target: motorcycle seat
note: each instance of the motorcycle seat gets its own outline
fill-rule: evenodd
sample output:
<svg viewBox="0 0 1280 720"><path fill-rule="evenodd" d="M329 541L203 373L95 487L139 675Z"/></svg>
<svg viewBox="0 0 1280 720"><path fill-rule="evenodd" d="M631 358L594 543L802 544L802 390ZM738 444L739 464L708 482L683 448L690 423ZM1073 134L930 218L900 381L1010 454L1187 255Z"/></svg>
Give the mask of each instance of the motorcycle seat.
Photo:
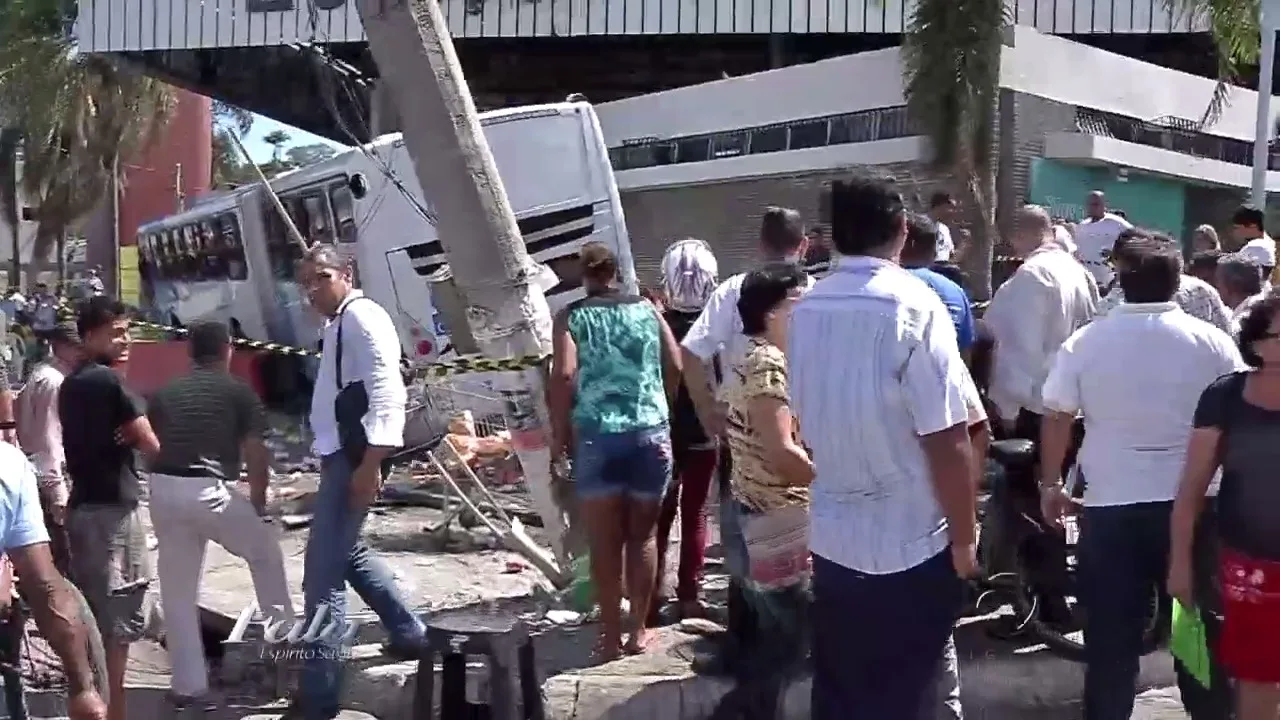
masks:
<svg viewBox="0 0 1280 720"><path fill-rule="evenodd" d="M1014 471L1027 469L1034 463L1036 454L1036 446L1033 441L1024 439L1007 439L992 442L987 453L990 457L1007 470Z"/></svg>

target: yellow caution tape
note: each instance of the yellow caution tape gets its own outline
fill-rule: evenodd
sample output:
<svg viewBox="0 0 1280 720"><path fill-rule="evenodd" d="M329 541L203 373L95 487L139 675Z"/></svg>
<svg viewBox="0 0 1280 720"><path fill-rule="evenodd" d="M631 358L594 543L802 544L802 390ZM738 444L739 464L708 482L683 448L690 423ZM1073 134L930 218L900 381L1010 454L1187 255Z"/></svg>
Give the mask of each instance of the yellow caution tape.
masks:
<svg viewBox="0 0 1280 720"><path fill-rule="evenodd" d="M469 356L451 360L432 363L413 369L412 374L413 378L439 378L464 374L501 371L518 371L540 366L545 356L528 355L514 358L494 359L477 356ZM232 345L252 350L288 356L319 357L320 353L314 350L282 344L247 339L233 338ZM185 334L186 329L144 321L134 320L131 325L158 331Z"/></svg>

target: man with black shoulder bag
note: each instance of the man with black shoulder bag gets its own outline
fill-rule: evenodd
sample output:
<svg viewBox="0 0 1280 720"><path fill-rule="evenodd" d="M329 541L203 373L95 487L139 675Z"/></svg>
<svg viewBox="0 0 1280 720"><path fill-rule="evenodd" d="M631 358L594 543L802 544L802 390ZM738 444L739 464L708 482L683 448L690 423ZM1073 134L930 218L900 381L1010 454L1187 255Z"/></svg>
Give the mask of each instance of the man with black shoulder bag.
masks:
<svg viewBox="0 0 1280 720"><path fill-rule="evenodd" d="M348 581L386 627L390 638L383 651L403 661L416 657L425 631L422 623L405 602L388 567L359 539L363 522L385 479L390 454L403 443L407 393L400 369L401 348L394 322L383 308L354 288L349 262L327 245L310 248L300 263L298 275L314 308L328 319L323 336L323 350L312 399L310 420L314 435L313 450L321 459L321 476L305 558L304 592L307 622L323 627L345 628L345 586ZM308 654L301 678L301 717L307 720L327 720L336 716L339 709L342 631L336 631L314 641L316 652Z"/></svg>

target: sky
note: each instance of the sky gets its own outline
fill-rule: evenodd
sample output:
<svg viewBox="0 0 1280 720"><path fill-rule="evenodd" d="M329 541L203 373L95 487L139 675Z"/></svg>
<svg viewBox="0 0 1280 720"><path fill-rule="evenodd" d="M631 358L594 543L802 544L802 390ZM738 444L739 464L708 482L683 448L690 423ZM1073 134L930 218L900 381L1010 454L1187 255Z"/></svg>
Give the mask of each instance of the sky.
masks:
<svg viewBox="0 0 1280 720"><path fill-rule="evenodd" d="M288 134L290 139L284 148L320 143L337 148L344 148L341 144L312 134L288 125L283 124L261 115L255 115L255 120L245 144L247 150L257 164L271 160L272 146L264 142L262 138L275 130L283 130Z"/></svg>

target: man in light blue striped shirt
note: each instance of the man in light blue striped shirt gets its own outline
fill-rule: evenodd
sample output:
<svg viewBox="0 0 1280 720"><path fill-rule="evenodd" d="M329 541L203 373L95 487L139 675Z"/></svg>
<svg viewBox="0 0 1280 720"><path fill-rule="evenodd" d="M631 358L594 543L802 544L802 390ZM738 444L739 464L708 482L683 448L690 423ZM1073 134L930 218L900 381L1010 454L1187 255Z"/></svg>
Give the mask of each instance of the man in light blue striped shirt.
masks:
<svg viewBox="0 0 1280 720"><path fill-rule="evenodd" d="M976 572L974 459L967 430L969 381L948 310L928 285L894 263L906 239L906 214L901 196L890 181L861 179L835 185L832 191L832 240L842 256L834 271L795 306L787 351L791 364L791 399L805 443L811 448L817 473L811 489L811 548L813 555L814 676L812 717L817 720L871 717L880 720L917 720L935 700L934 685L962 596L962 579Z"/></svg>

